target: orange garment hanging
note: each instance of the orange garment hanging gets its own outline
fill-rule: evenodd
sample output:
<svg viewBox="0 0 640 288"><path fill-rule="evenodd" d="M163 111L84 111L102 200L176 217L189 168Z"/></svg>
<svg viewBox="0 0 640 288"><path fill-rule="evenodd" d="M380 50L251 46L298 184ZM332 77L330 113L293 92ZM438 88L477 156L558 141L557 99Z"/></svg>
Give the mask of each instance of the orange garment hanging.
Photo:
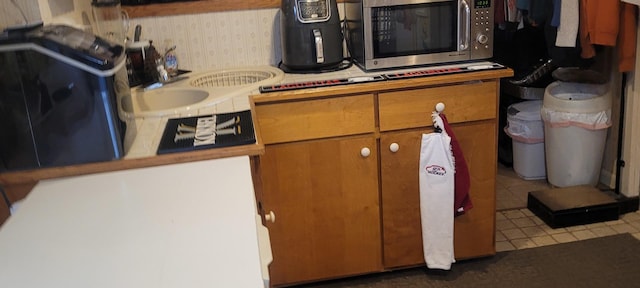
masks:
<svg viewBox="0 0 640 288"><path fill-rule="evenodd" d="M634 70L636 53L637 21L637 6L627 3L623 3L618 43L619 55L619 72L628 72Z"/></svg>
<svg viewBox="0 0 640 288"><path fill-rule="evenodd" d="M620 72L627 72L633 70L635 63L636 40L637 26L637 6L626 3L622 3L618 0L580 0L580 26L579 31L580 43L582 48L581 57L587 59L595 56L595 49L592 45L617 46L619 54L619 59L618 68Z"/></svg>

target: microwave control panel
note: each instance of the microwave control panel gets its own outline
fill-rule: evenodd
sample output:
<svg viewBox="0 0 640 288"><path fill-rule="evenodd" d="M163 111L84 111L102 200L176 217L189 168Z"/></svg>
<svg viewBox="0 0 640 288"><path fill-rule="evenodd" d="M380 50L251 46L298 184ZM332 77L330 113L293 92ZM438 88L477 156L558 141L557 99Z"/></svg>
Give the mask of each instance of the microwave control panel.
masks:
<svg viewBox="0 0 640 288"><path fill-rule="evenodd" d="M475 0L474 5L475 8L478 9L484 8L487 9L491 7L490 2L490 0Z"/></svg>
<svg viewBox="0 0 640 288"><path fill-rule="evenodd" d="M492 57L493 47L493 11L489 0L475 0L473 8L471 11L472 15L471 16L471 50L472 58L476 59Z"/></svg>

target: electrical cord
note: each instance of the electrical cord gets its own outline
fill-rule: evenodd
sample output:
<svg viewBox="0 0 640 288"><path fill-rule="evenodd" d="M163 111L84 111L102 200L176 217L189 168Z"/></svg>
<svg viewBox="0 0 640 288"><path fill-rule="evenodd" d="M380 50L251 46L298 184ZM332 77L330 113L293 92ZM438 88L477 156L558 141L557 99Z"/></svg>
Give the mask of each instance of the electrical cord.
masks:
<svg viewBox="0 0 640 288"><path fill-rule="evenodd" d="M624 123L626 104L625 106L626 96L626 91L625 87L627 82L627 77L626 73L622 73L622 85L621 83L622 91L620 94L621 98L620 105L619 119L618 134L618 139L616 155L616 176L615 183L614 192L619 195L621 194L620 187L621 183L622 173L621 168L625 167L625 163L622 152L623 148L624 134Z"/></svg>

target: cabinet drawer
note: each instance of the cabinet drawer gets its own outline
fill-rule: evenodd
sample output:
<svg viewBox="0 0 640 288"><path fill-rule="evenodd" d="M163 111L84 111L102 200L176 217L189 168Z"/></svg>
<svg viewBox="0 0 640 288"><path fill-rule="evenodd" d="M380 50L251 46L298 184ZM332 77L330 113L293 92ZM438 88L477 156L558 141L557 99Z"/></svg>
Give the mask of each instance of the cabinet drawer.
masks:
<svg viewBox="0 0 640 288"><path fill-rule="evenodd" d="M488 82L467 83L459 85L409 90L379 94L379 111L380 131L387 131L399 129L432 126L431 114L435 109L435 105L440 102L445 104L444 112L450 123L454 123L497 118L498 92L498 81L486 81Z"/></svg>
<svg viewBox="0 0 640 288"><path fill-rule="evenodd" d="M255 108L257 121L264 144L269 144L328 137L350 135L375 132L374 99L372 94L290 102L256 104Z"/></svg>

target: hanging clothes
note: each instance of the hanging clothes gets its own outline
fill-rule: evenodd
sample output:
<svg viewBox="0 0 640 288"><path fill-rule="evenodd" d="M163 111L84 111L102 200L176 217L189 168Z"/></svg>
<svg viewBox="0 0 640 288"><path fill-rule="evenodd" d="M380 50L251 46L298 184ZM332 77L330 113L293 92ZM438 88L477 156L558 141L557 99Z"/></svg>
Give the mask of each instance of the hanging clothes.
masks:
<svg viewBox="0 0 640 288"><path fill-rule="evenodd" d="M530 20L534 26L542 25L546 22L547 18L547 6L554 4L549 0L534 0L529 2L528 12Z"/></svg>
<svg viewBox="0 0 640 288"><path fill-rule="evenodd" d="M618 55L619 59L618 68L619 72L628 72L634 70L636 61L636 47L638 8L638 6L627 3L622 3L622 13L620 19L620 27L618 45Z"/></svg>
<svg viewBox="0 0 640 288"><path fill-rule="evenodd" d="M467 164L461 147L446 117L446 115L441 113L439 115L442 120L444 129L451 139L451 150L454 161L455 174L454 177L454 215L459 216L470 210L473 206L469 193L470 187L470 176Z"/></svg>
<svg viewBox="0 0 640 288"><path fill-rule="evenodd" d="M499 0L495 2L494 15L494 23L500 25L505 23L506 21L505 4L505 0Z"/></svg>
<svg viewBox="0 0 640 288"><path fill-rule="evenodd" d="M580 43L582 48L581 57L586 59L595 57L595 49L593 45L616 46L620 55L618 66L620 72L627 72L633 70L635 63L636 40L637 26L637 6L627 3L622 3L618 0L612 1L580 0Z"/></svg>
<svg viewBox="0 0 640 288"><path fill-rule="evenodd" d="M453 238L454 232L454 213L451 213L451 208L454 204L454 165L450 147L451 139L445 130L422 135L419 176L420 198L420 206L423 246L424 258L428 268L449 270L452 263L455 263ZM434 111L434 126L443 127L442 120Z"/></svg>
<svg viewBox="0 0 640 288"><path fill-rule="evenodd" d="M557 29L557 33L555 45L558 47L576 47L576 42L578 37L579 23L579 0L555 0L555 3L559 3L559 8L553 8L559 10L559 24ZM556 14L554 10L554 15Z"/></svg>
<svg viewBox="0 0 640 288"><path fill-rule="evenodd" d="M550 24L553 27L558 27L560 26L561 12L561 0L553 0L553 12Z"/></svg>

